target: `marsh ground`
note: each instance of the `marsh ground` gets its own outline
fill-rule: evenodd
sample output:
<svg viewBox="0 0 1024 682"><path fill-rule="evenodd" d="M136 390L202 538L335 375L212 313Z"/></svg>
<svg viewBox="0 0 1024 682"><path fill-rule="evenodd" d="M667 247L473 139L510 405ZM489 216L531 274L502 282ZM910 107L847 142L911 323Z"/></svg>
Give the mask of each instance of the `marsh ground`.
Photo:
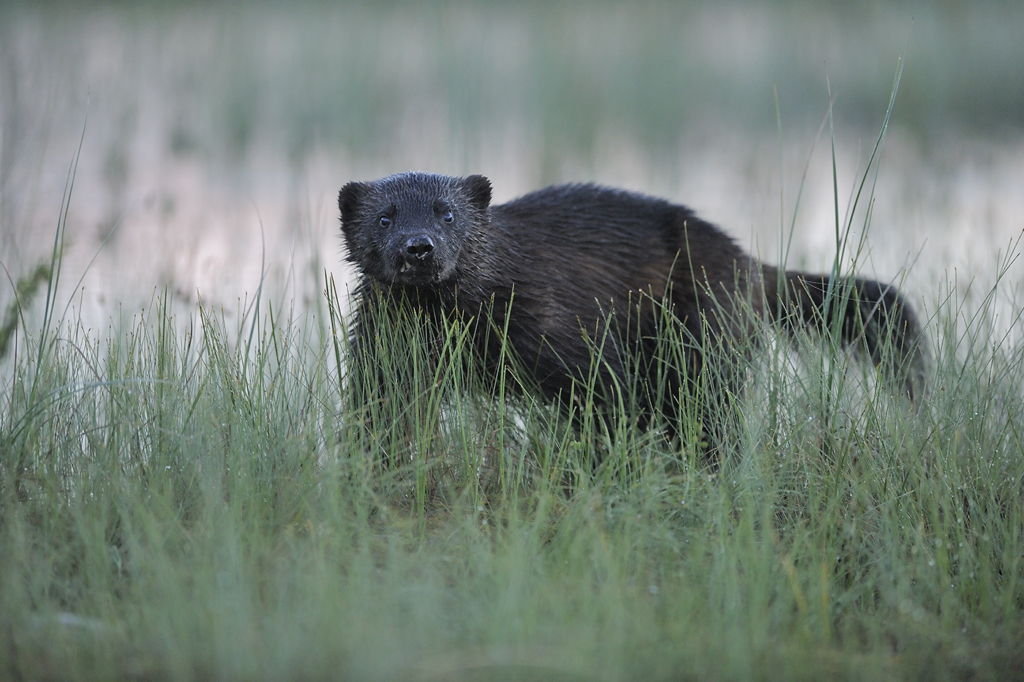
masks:
<svg viewBox="0 0 1024 682"><path fill-rule="evenodd" d="M1024 623L1024 461L1019 236L1024 227L1023 10L1014 3L833 4L495 3L408 4L0 5L0 256L11 280L0 301L8 312L17 284L50 261L58 224L67 238L59 282L42 277L26 303L0 373L0 671L20 679L780 679L1009 679L1020 674ZM595 181L664 196L693 206L767 261L776 262L793 225L790 266L827 270L836 254L836 213L861 251L841 267L901 283L928 323L933 389L917 410L876 387L860 363L803 340L804 362L781 343L767 343L749 368L752 389L737 399L735 447L723 468L712 471L648 433L569 430L540 405L505 400L450 401L494 391L420 378L422 391L402 394L433 419L409 441L390 441L412 459L398 472L381 472L368 455L380 442L348 427L362 415L345 406L339 317L347 307L335 198L341 183L411 169L489 175L499 201L554 181ZM851 220L844 220L879 133L901 55L906 65L878 169ZM835 97L834 131L817 135L830 101L825 76ZM59 210L81 141L66 221ZM332 277L341 298L324 295Z"/></svg>

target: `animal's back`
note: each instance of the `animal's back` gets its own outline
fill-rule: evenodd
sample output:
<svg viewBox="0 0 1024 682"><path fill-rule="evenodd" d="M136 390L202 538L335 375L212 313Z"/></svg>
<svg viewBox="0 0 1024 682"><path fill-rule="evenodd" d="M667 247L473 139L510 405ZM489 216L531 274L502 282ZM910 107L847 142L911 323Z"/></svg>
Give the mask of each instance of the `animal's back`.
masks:
<svg viewBox="0 0 1024 682"><path fill-rule="evenodd" d="M513 327L522 338L524 360L543 353L540 337L572 368L583 368L592 361L588 349L580 345L581 333L600 334L599 323L614 311L619 316L640 313L641 334L654 334L656 311L649 305L642 311L637 308L642 300L666 300L694 334L699 334L699 312L708 304L707 287L725 282L734 287L737 268L745 271L750 260L730 238L683 206L650 196L592 185L564 185L542 189L492 209L492 228L501 234L500 244L517 263L514 285ZM605 358L618 366L619 358ZM723 296L722 305L731 304Z"/></svg>
<svg viewBox="0 0 1024 682"><path fill-rule="evenodd" d="M698 266L718 271L723 264L731 270L737 260L745 260L743 252L731 239L684 207L650 196L592 185L561 185L536 191L492 209L494 227L507 231L512 242L532 261L561 267L562 272L573 277L596 275L594 295L639 288L662 291L669 272L674 270L681 249L688 247Z"/></svg>

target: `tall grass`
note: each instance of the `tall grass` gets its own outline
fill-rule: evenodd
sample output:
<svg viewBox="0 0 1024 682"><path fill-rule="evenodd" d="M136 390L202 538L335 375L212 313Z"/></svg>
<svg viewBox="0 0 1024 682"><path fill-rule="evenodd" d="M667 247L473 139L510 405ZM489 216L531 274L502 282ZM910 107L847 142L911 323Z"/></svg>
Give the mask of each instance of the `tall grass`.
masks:
<svg viewBox="0 0 1024 682"><path fill-rule="evenodd" d="M379 327L372 390L353 400L347 325L333 281L324 282L324 311L292 320L261 299L230 328L224 312L199 304L182 326L172 315L167 294L100 340L57 310L56 295L48 297L38 333L21 323L20 348L0 392L0 675L13 679L594 679L1010 679L1024 671L1024 390L1024 355L1017 302L1006 325L1007 256L988 295L969 300L952 282L932 301L929 388L916 405L881 387L869 365L807 336L789 343L758 323L729 352L749 388L724 403L721 459L712 466L699 456L700 390L683 402L681 445L630 418L643 386L622 386L609 415L595 410L597 382L582 380L566 414L515 389L527 381L511 358L491 375L474 368L466 323L447 320L439 343L427 343L428 324L415 316ZM661 342L666 358L682 362L685 339L668 319ZM843 223L836 216L837 252L844 252L855 205ZM55 248L47 279L55 292L60 250Z"/></svg>
<svg viewBox="0 0 1024 682"><path fill-rule="evenodd" d="M485 383L464 365L465 330L451 325L444 373L427 361L368 404L352 405L340 374L348 349L336 291L328 286L326 319L283 320L270 308L246 329L228 329L218 312L199 306L180 335L163 299L100 342L68 320L55 320L47 338L30 339L0 397L0 670L12 679L265 679L298 678L435 679L752 679L835 677L846 679L1005 679L1020 674L1024 641L1024 451L1022 447L1024 352L1019 335L1001 337L994 321L998 288L969 311L950 285L931 322L934 349L929 391L916 410L842 357L815 361L829 350L809 339L798 343L807 361L796 361L786 342L763 342L746 368L750 389L734 402L733 448L717 469L681 456L657 433L589 419L567 420L541 403L506 396L502 381ZM413 319L380 342L397 354L424 357ZM367 414L376 409L407 416L405 428L367 430Z"/></svg>

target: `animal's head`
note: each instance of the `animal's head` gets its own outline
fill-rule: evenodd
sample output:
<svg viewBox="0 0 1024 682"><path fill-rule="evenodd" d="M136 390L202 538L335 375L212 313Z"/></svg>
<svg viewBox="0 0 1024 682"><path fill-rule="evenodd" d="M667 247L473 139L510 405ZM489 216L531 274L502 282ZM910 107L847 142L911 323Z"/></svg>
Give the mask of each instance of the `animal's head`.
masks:
<svg viewBox="0 0 1024 682"><path fill-rule="evenodd" d="M355 263L365 276L386 284L396 283L416 286L441 283L452 277L464 246L473 229L488 222L491 187L487 178L476 174L463 178L412 172L408 172L369 182L350 182L341 189L339 199L343 232L350 262Z"/></svg>

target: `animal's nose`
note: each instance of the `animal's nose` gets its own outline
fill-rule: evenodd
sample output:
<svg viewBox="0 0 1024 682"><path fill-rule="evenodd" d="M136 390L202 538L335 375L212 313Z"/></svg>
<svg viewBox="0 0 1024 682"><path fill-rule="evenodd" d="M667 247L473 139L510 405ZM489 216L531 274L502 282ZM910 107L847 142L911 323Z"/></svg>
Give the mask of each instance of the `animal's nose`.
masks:
<svg viewBox="0 0 1024 682"><path fill-rule="evenodd" d="M423 234L412 237L406 242L405 253L406 260L423 260L430 256L434 248L434 244L431 238L427 235Z"/></svg>

